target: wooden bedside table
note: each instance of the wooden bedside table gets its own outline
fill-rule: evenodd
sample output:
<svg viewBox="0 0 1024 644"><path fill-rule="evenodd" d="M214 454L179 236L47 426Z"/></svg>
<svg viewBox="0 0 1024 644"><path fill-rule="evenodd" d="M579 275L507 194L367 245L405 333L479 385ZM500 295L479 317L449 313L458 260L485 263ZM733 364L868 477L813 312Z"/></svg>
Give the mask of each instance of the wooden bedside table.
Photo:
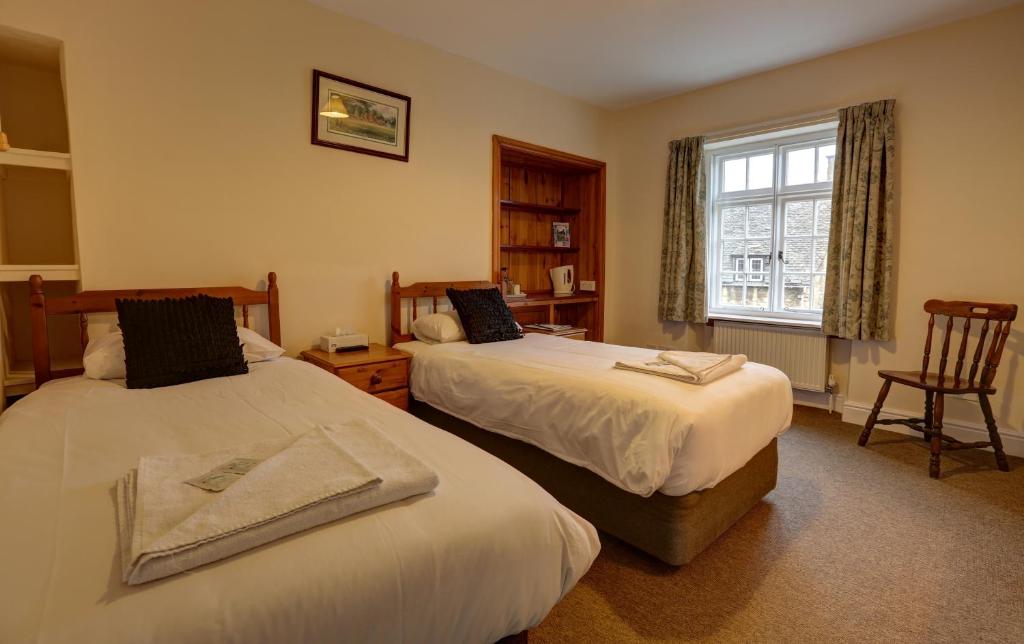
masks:
<svg viewBox="0 0 1024 644"><path fill-rule="evenodd" d="M334 374L360 389L404 410L408 410L408 401L409 395L408 382L410 354L372 342L367 350L330 353L315 348L301 353L301 358Z"/></svg>

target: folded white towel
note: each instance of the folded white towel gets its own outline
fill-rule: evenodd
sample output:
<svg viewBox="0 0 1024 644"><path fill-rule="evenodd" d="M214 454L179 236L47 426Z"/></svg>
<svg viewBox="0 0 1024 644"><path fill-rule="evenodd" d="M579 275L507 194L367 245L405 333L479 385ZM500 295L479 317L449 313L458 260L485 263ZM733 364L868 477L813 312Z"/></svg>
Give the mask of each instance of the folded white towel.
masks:
<svg viewBox="0 0 1024 644"><path fill-rule="evenodd" d="M364 420L347 424L317 428L296 438L252 444L201 455L142 457L137 468L118 483L117 497L123 580L130 584L140 584L210 563L283 537L331 521L432 490L439 483L435 472L401 449ZM183 483L235 458L255 458L263 461L225 490L216 494Z"/></svg>
<svg viewBox="0 0 1024 644"><path fill-rule="evenodd" d="M650 374L699 385L707 384L739 370L747 360L746 355L726 355L696 352L669 351L660 353L656 360L628 362L616 362L615 368Z"/></svg>

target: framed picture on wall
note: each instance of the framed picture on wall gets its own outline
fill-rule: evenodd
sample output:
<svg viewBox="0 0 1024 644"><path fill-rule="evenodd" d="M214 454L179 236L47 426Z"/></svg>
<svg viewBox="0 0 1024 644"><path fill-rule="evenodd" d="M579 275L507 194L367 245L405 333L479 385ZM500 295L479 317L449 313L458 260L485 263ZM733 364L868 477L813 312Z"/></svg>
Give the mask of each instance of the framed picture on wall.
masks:
<svg viewBox="0 0 1024 644"><path fill-rule="evenodd" d="M567 248L571 246L570 239L570 223L556 222L552 224L553 232L553 247L563 247Z"/></svg>
<svg viewBox="0 0 1024 644"><path fill-rule="evenodd" d="M411 102L410 97L318 70L313 70L311 144L330 147L408 162Z"/></svg>

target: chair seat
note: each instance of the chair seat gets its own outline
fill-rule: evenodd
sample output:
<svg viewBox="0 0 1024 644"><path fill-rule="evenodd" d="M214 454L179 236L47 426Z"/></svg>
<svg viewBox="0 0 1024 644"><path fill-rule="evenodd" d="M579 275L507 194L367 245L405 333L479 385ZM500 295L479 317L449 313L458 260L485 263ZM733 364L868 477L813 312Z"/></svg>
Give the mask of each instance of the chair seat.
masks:
<svg viewBox="0 0 1024 644"><path fill-rule="evenodd" d="M981 386L980 382L970 383L963 377L957 382L952 375L946 375L940 380L939 375L935 373L927 373L922 380L920 371L905 371L881 370L877 373L881 378L908 386L941 393L959 394L964 393L983 393L991 395L997 391L993 388Z"/></svg>

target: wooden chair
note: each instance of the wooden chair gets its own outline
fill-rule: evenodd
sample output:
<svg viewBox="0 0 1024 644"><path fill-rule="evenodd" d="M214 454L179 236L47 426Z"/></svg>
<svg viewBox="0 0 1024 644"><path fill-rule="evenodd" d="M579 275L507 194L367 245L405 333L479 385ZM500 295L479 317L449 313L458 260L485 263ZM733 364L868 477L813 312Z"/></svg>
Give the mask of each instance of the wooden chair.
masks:
<svg viewBox="0 0 1024 644"><path fill-rule="evenodd" d="M865 446L875 425L902 424L923 434L930 443L931 452L929 473L932 478L938 478L940 473L940 460L942 449L952 450L993 447L999 470L1010 471L988 397L996 393L992 385L1009 332L1011 323L1017 316L1017 305L960 301L933 300L925 302L924 310L930 314L921 371L879 371L878 374L884 381L858 442L859 446ZM945 394L977 394L991 441L963 442L941 434ZM925 394L924 418L878 420L878 416L893 382L924 390ZM933 331L936 315L946 316L947 320L938 373L928 373ZM953 375L946 376L946 371L952 333L956 318L963 318L962 334ZM968 345L972 319L984 320L967 378L962 377ZM984 347L991 320L996 322L987 352ZM984 354L984 362L979 375L979 365Z"/></svg>

